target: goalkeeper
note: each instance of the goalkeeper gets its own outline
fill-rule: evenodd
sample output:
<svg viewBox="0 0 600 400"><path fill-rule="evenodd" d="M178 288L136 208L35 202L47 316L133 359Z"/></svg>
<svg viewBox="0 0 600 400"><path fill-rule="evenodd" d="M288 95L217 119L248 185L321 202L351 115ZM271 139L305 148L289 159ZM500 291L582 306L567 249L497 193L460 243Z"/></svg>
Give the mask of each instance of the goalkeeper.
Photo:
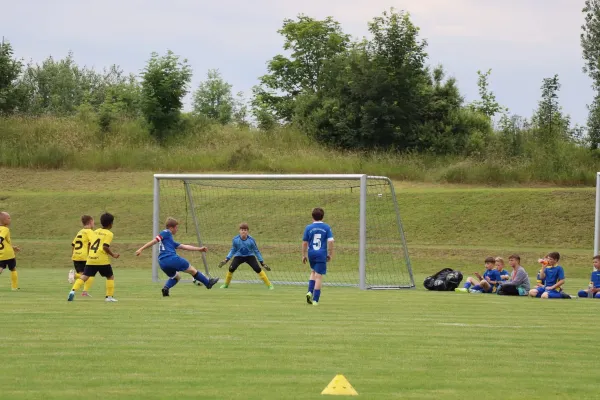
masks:
<svg viewBox="0 0 600 400"><path fill-rule="evenodd" d="M233 260L226 275L225 282L220 288L228 288L233 276L233 274L242 263L247 263L255 271L270 290L274 289L266 274L261 268L261 266L268 271L272 270L265 263L254 239L249 234L249 227L247 223L241 223L239 226L239 235L235 236L232 241L232 247L226 258L218 264L219 269L226 264L233 258Z"/></svg>

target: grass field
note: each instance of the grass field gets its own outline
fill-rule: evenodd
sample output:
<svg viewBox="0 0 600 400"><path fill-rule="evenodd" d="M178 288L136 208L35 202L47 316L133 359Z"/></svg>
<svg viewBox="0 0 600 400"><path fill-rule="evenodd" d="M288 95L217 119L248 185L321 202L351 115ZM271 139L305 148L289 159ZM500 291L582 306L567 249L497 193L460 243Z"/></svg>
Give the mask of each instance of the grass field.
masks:
<svg viewBox="0 0 600 400"><path fill-rule="evenodd" d="M459 268L466 274L480 269L484 257L519 252L531 276L536 270L535 258L555 249L562 254L567 277L566 291L573 293L586 286L590 271L594 204L594 189L530 188L484 188L396 183L418 289L402 291L361 291L350 288L325 288L320 307L309 307L304 301L305 287L278 286L271 293L261 285L234 285L231 289L207 291L184 282L177 286L169 299L160 298L160 285L150 282L149 255L135 258L133 251L151 237L152 173L56 171L0 169L0 207L13 215L12 240L23 248L18 258L21 292L10 292L7 271L0 276L0 361L4 371L0 376L0 399L77 397L111 399L138 398L285 399L321 398L320 393L336 374L344 374L363 398L378 399L409 398L531 398L594 398L597 392L594 378L598 301L585 299L555 301L425 292L421 283L425 276L445 266ZM104 283L100 277L92 290L93 298L67 303L70 240L79 227L77 218L85 212L97 216L106 209L116 214L114 249L123 255L115 263L117 304L103 303ZM268 226L261 229L260 240L273 241ZM340 242L339 269L347 258ZM217 251L208 253L213 261L223 256Z"/></svg>

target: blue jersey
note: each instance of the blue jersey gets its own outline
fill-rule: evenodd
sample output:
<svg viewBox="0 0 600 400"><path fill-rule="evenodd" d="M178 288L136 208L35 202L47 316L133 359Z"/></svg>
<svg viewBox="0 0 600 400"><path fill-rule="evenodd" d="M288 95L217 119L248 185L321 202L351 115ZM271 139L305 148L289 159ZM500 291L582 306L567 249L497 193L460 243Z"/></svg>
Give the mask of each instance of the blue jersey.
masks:
<svg viewBox="0 0 600 400"><path fill-rule="evenodd" d="M310 261L317 262L326 262L328 253L328 242L333 241L333 234L329 225L321 221L316 221L306 227L303 236L303 241L308 243L308 257Z"/></svg>
<svg viewBox="0 0 600 400"><path fill-rule="evenodd" d="M503 271L498 271L502 280L510 280L508 279L503 278L506 276L510 277L510 275L509 271L505 270L501 270Z"/></svg>
<svg viewBox="0 0 600 400"><path fill-rule="evenodd" d="M160 260L169 257L177 256L176 250L180 245L180 243L174 241L172 233L167 229L161 231L159 235L155 239L159 241L159 252L158 259Z"/></svg>
<svg viewBox="0 0 600 400"><path fill-rule="evenodd" d="M564 271L562 267L560 266L555 266L553 267L546 267L545 272L545 285L546 287L550 286L554 286L559 280L561 280L565 279Z"/></svg>
<svg viewBox="0 0 600 400"><path fill-rule="evenodd" d="M494 269L490 269L492 270L486 270L483 275L483 279L486 279L484 278L488 277L490 281L497 281L495 282L501 281L501 276L498 270Z"/></svg>
<svg viewBox="0 0 600 400"><path fill-rule="evenodd" d="M263 262L263 259L255 241L252 237L248 235L246 239L244 240L238 235L232 239L232 248L227 256L227 260L237 256L256 256L259 262Z"/></svg>
<svg viewBox="0 0 600 400"><path fill-rule="evenodd" d="M600 271L593 271L591 275L591 279L590 283L594 285L592 286L595 288L600 288Z"/></svg>

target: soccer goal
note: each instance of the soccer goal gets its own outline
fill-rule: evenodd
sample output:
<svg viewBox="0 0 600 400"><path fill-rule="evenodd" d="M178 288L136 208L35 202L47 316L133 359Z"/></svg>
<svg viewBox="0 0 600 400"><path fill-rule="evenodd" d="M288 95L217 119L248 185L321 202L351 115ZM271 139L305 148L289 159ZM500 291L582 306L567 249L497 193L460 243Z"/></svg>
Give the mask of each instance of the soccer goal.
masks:
<svg viewBox="0 0 600 400"><path fill-rule="evenodd" d="M268 275L273 284L306 285L310 268L301 262L302 236L305 226L312 222L311 212L314 207L322 207L325 211L324 221L331 225L335 240L335 257L329 265L325 284L335 286L355 286L364 289L388 289L411 288L415 286L397 199L391 179L360 174L287 175L155 174L154 179L153 231L155 236L162 230L165 219L170 216L179 220L178 242L208 246L208 253L181 252L195 267L213 277L224 277L228 266L218 269L218 264L229 252L232 240L239 232L239 223L246 222L266 262L273 269ZM234 282L262 283L250 267L243 265L235 272ZM158 247L153 247L153 281L164 279L157 262Z"/></svg>
<svg viewBox="0 0 600 400"><path fill-rule="evenodd" d="M600 172L597 172L596 192L595 213L595 222L594 243L594 256L599 254L600 248Z"/></svg>

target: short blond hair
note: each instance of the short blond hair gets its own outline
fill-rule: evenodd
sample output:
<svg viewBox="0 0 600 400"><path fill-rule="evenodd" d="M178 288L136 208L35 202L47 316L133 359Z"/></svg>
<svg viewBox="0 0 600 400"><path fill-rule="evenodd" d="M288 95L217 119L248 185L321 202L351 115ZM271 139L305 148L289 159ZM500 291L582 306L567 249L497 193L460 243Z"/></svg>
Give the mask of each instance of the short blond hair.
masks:
<svg viewBox="0 0 600 400"><path fill-rule="evenodd" d="M170 228L175 227L179 224L177 220L176 219L172 217L168 217L166 220L165 224L166 228Z"/></svg>
<svg viewBox="0 0 600 400"><path fill-rule="evenodd" d="M499 264L505 265L504 259L503 258L498 256L499 257L495 257L495 262L497 263L501 263Z"/></svg>

